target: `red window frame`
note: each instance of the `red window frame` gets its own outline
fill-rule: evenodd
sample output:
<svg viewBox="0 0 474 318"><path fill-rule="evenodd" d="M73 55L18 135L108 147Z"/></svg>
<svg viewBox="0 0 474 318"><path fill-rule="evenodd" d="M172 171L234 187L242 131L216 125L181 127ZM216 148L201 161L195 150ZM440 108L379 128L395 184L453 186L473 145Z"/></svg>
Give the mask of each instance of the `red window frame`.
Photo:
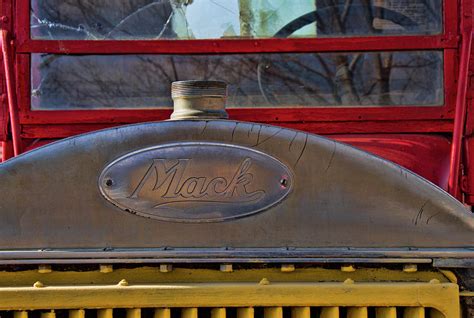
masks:
<svg viewBox="0 0 474 318"><path fill-rule="evenodd" d="M261 39L175 40L108 40L104 41L88 40L34 40L30 38L30 0L16 0L14 32L16 36L16 48L17 92L20 122L23 126L23 137L32 138L63 137L77 133L118 124L168 119L171 111L162 109L64 110L31 110L30 95L30 53L75 54L152 54L257 53L286 52L290 53L317 52L442 50L444 54L444 83L445 101L443 106L427 106L413 105L390 107L346 107L264 108L229 109L231 119L272 123L325 134L335 133L374 132L452 132L456 97L456 87L458 51L458 29L459 21L457 1L443 0L443 31L440 35L420 36L384 36L382 41L376 37L290 39Z"/></svg>

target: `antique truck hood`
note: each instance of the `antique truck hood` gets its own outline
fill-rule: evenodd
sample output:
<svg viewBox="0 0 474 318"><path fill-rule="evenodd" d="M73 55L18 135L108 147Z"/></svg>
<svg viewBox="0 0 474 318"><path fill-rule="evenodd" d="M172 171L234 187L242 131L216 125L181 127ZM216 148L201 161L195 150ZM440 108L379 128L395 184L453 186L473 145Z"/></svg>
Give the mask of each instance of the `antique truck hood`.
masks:
<svg viewBox="0 0 474 318"><path fill-rule="evenodd" d="M282 258L329 259L348 257L381 258L428 257L472 259L474 255L474 217L461 203L439 188L402 167L341 143L303 132L273 126L225 120L180 120L125 126L91 133L63 140L27 153L0 165L0 214L0 259L9 260L48 258L89 258L184 259L234 258L242 260Z"/></svg>

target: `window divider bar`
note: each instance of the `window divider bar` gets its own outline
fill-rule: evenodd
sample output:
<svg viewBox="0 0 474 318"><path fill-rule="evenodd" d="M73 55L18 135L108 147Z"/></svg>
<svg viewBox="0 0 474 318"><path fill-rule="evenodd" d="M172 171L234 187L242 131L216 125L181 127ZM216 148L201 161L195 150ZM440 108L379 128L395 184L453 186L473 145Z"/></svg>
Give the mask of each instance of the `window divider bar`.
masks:
<svg viewBox="0 0 474 318"><path fill-rule="evenodd" d="M273 38L269 39L230 39L208 40L84 40L33 40L17 41L16 53L40 53L63 54L200 54L207 53L211 54L220 53L270 53L277 52L281 53L316 52L361 51L380 51L393 50L400 51L456 48L458 44L458 37L448 37L442 35L438 36L398 36L339 38L318 38L284 39Z"/></svg>

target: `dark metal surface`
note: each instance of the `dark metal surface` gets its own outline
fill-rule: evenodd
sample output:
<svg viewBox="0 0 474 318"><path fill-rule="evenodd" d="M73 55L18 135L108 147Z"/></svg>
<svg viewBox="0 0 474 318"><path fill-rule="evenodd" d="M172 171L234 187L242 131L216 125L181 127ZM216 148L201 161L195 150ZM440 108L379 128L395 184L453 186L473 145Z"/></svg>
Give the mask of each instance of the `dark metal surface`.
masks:
<svg viewBox="0 0 474 318"><path fill-rule="evenodd" d="M474 270L474 256L470 257L472 258L462 258L458 259L448 258L444 258L434 259L432 264L436 267L443 268L473 268Z"/></svg>
<svg viewBox="0 0 474 318"><path fill-rule="evenodd" d="M356 149L321 137L278 127L230 121L172 121L121 127L84 135L62 141L28 153L0 165L0 216L0 249L7 250L52 248L50 249L116 248L141 249L162 247L185 248L251 248L258 247L333 248L342 247L365 248L429 248L433 251L455 248L466 248L451 256L471 258L474 245L474 217L457 201L439 188L400 167ZM99 191L99 177L106 167L119 158L147 148L182 142L226 144L230 147L243 147L271 156L288 168L292 175L292 190L284 200L261 213L217 223L177 223L145 218L125 212L105 199ZM205 175L216 176L220 174L212 165L207 165ZM228 158L212 158L224 164ZM366 257L388 257L377 253ZM268 187L263 182L259 187Z"/></svg>
<svg viewBox="0 0 474 318"><path fill-rule="evenodd" d="M0 259L5 259L60 258L64 259L73 258L77 259L92 258L132 258L183 259L187 258L192 259L243 259L272 258L299 259L304 258L308 259L323 258L431 258L449 258L462 260L474 257L474 249L470 248L425 248L421 249L411 248L234 248L175 248L167 247L165 248L116 248L92 249L88 248L72 249L8 250L0 250Z"/></svg>
<svg viewBox="0 0 474 318"><path fill-rule="evenodd" d="M36 264L57 263L70 264L93 263L224 263L432 263L434 267L466 268L465 262L474 259L474 249L448 248L417 249L411 248L374 249L358 248L307 248L303 249L285 248L256 248L252 249L212 248L176 249L168 248L154 249L132 248L130 249L54 249L32 250L6 250L0 251L0 264ZM449 267L445 265L449 262Z"/></svg>

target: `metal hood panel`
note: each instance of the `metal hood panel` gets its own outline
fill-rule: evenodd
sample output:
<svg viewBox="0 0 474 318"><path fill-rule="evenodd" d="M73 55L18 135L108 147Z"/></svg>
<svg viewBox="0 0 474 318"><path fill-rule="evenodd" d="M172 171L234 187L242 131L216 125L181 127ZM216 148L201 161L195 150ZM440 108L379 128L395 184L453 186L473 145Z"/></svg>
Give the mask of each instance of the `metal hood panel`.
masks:
<svg viewBox="0 0 474 318"><path fill-rule="evenodd" d="M64 140L30 152L0 165L0 249L81 248L155 248L164 247L187 248L215 248L222 247L243 248L266 247L324 248L337 247L372 248L429 248L474 247L474 217L458 201L431 183L396 165L346 145L314 135L278 127L241 122L216 120L212 121L173 121L126 126L87 134ZM138 177L128 174L128 167L134 167L144 175L155 166L136 166L133 157L163 165L163 172L173 168L165 160L192 159L194 153L210 150L208 162L201 152L200 168L195 168L195 175L217 177L228 166L242 175L249 169L247 165L239 165L239 152L234 151L228 158L218 152L224 147L242 149L242 163L248 158L260 159L250 182L246 176L243 182L249 185L258 184L259 189L246 189L249 198L261 198L261 191L275 194L275 201L253 208L236 201L225 209L232 217L208 220L201 202L199 213L203 213L203 222L177 222L164 218L148 218L136 213L135 209L154 214L152 202L142 205L120 199L121 192L128 190L121 180L116 192L104 194L107 181L102 174L111 171L125 180ZM185 220L194 206L192 202L180 205ZM192 145L194 150L180 150L182 141ZM278 193L275 182L292 189ZM267 162L274 165L271 169L265 166L267 156L273 158ZM238 213L239 206L254 213ZM163 145L172 150L165 153L161 150ZM118 159L123 166L113 166ZM173 215L173 210L163 212L167 215ZM155 181L154 190L161 186ZM155 153L147 148L162 151ZM281 179L286 173L287 181Z"/></svg>

